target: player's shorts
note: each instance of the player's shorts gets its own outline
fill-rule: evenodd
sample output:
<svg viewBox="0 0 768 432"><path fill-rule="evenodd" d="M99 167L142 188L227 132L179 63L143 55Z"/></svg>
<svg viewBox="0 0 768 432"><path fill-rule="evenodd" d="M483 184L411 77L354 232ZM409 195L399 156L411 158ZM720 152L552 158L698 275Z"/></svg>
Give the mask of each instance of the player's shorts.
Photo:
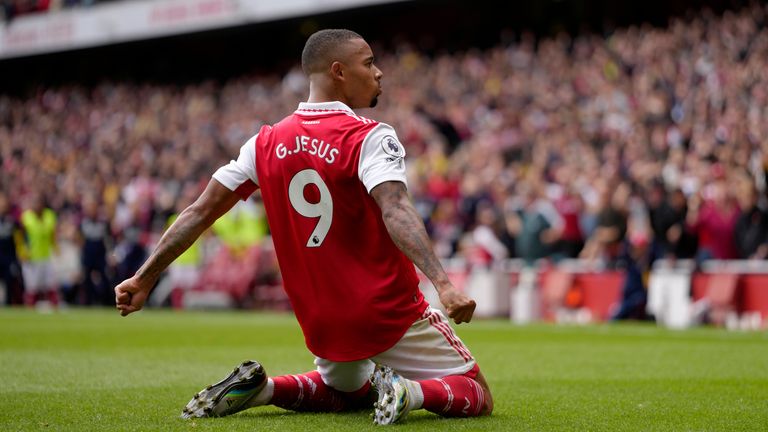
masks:
<svg viewBox="0 0 768 432"><path fill-rule="evenodd" d="M391 367L399 374L407 379L420 380L439 378L451 375L463 375L475 367L476 362L468 349L454 332L444 314L436 308L428 307L420 319L413 323L402 338L391 348L369 359L349 362L335 362L316 357L315 364L325 384L342 392L352 392L361 389L370 378L377 363Z"/></svg>
<svg viewBox="0 0 768 432"><path fill-rule="evenodd" d="M58 284L55 270L52 259L43 261L36 261L24 262L22 265L22 272L24 279L26 293L33 294L55 290Z"/></svg>

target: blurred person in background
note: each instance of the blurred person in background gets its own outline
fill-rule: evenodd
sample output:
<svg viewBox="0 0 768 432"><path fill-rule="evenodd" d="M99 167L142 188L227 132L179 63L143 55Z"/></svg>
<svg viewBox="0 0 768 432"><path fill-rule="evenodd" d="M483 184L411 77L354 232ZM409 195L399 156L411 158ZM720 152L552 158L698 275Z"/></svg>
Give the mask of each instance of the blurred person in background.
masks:
<svg viewBox="0 0 768 432"><path fill-rule="evenodd" d="M515 238L516 256L525 260L527 266L531 266L539 259L549 257L556 253L556 248L562 237L564 226L563 220L551 201L546 199L544 195L543 187L538 180L529 180L518 183L516 191L518 195L508 198L506 205L506 223L508 231Z"/></svg>
<svg viewBox="0 0 768 432"><path fill-rule="evenodd" d="M109 289L111 284L109 274L107 252L113 249L114 243L111 233L110 223L104 211L103 205L92 195L85 195L82 202L82 213L78 225L81 250L80 255L82 270L82 286L85 293L83 303L87 305L108 305L114 300Z"/></svg>
<svg viewBox="0 0 768 432"><path fill-rule="evenodd" d="M676 215L674 223L665 231L665 238L669 243L669 255L666 257L677 259L691 259L695 257L698 247L698 238L695 233L690 230L687 224L688 203L688 199L681 189L674 189L669 194L669 204L672 211ZM656 256L653 258L660 258Z"/></svg>
<svg viewBox="0 0 768 432"><path fill-rule="evenodd" d="M253 249L257 247L267 233L268 227L262 206L253 200L247 200L236 204L234 208L216 221L212 228L230 255L235 259L243 258L252 254Z"/></svg>
<svg viewBox="0 0 768 432"><path fill-rule="evenodd" d="M0 191L0 280L3 283L5 291L5 305L16 305L23 304L24 300L24 281L22 273L22 269L17 252L17 248L23 240L23 228L6 194Z"/></svg>
<svg viewBox="0 0 768 432"><path fill-rule="evenodd" d="M700 193L692 195L689 201L689 212L687 216L687 222L690 230L698 236L698 249L696 259L700 261L712 259L725 260L739 258L735 243L735 230L740 211L722 167L714 164L713 169L715 180L704 187Z"/></svg>
<svg viewBox="0 0 768 432"><path fill-rule="evenodd" d="M112 221L113 231L116 235L116 245L111 259L116 267L116 277L118 280L129 277L137 271L145 260L147 256L146 245L148 234L141 217L142 213L141 207L138 203L128 204L123 203L119 207L123 209L123 218L119 217L119 213Z"/></svg>
<svg viewBox="0 0 768 432"><path fill-rule="evenodd" d="M59 299L58 285L53 260L53 256L56 251L57 215L54 211L46 206L42 193L35 193L29 199L29 203L26 210L21 214L21 223L24 229L26 242L25 247L26 252L22 266L24 274L25 286L25 305L34 306L40 298L44 298L55 306L58 305Z"/></svg>
<svg viewBox="0 0 768 432"><path fill-rule="evenodd" d="M580 256L581 258L591 260L601 260L609 266L615 266L624 245L624 241L627 233L629 213L629 204L631 189L627 182L622 181L614 188L610 187L606 182L599 187L600 198L595 230L588 239Z"/></svg>
<svg viewBox="0 0 768 432"><path fill-rule="evenodd" d="M565 258L577 258L584 246L584 237L581 229L580 220L584 205L583 200L570 178L560 184L562 190L558 197L554 200L553 204L563 222L563 226L558 246L558 254Z"/></svg>
<svg viewBox="0 0 768 432"><path fill-rule="evenodd" d="M440 258L448 258L453 256L457 252L462 233L462 222L458 213L457 202L453 199L445 198L438 201L430 221L431 232L430 236L434 242L435 252Z"/></svg>
<svg viewBox="0 0 768 432"><path fill-rule="evenodd" d="M481 202L491 201L491 197L487 189L483 187L483 182L478 172L468 171L461 178L459 188L459 211L463 218L463 231L469 233L476 226L476 222L475 218L478 214L477 209Z"/></svg>
<svg viewBox="0 0 768 432"><path fill-rule="evenodd" d="M622 285L621 300L617 308L610 313L610 320L637 319L642 319L646 317L645 308L647 299L646 274L650 269L652 255L651 250L651 239L653 230L649 216L649 210L646 204L647 198L644 200L633 190L627 201L627 229L625 237L620 246L616 262L616 267L624 272ZM622 197L614 204L618 209L622 208Z"/></svg>
<svg viewBox="0 0 768 432"><path fill-rule="evenodd" d="M649 246L648 239L642 236L629 236L617 259L624 273L620 303L616 309L611 312L609 320L642 319L646 317L645 308L647 297L647 288L645 284L645 274L649 268Z"/></svg>
<svg viewBox="0 0 768 432"><path fill-rule="evenodd" d="M255 281L263 271L261 247L262 241L267 234L268 228L262 204L252 198L247 200L238 202L232 209L217 220L212 227L212 231L220 241L220 247L209 264L210 271L203 275L203 281L207 284L220 287L228 293L240 307L247 307L252 302L254 294L253 290Z"/></svg>
<svg viewBox="0 0 768 432"><path fill-rule="evenodd" d="M763 260L768 258L768 212L759 201L759 192L750 178L743 179L739 182L738 197L740 211L734 231L734 239L740 259L750 259Z"/></svg>
<svg viewBox="0 0 768 432"><path fill-rule="evenodd" d="M680 249L682 242L689 241L683 238L688 235L685 224L687 209L687 200L679 189L668 193L662 183L654 182L645 194L649 220L653 236L650 248L650 260L673 258L679 257L684 258L685 254Z"/></svg>
<svg viewBox="0 0 768 432"><path fill-rule="evenodd" d="M502 220L500 216L500 212L490 201L480 201L476 207L475 226L471 232L469 241L471 246L471 251L464 251L470 254L469 260L472 264L485 268L490 268L495 263L499 262L508 257L508 250L504 244L500 239L500 230L505 229L501 224Z"/></svg>
<svg viewBox="0 0 768 432"><path fill-rule="evenodd" d="M65 212L59 219L56 237L56 248L52 259L58 287L65 304L85 304L85 293L82 284L83 277L82 270L81 253L76 216Z"/></svg>

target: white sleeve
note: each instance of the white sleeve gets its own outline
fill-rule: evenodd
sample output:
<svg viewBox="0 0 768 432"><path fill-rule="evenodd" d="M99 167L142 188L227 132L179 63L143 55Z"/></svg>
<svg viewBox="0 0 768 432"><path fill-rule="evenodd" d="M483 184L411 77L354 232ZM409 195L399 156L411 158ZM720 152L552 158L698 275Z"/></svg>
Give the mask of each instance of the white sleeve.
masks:
<svg viewBox="0 0 768 432"><path fill-rule="evenodd" d="M255 158L256 158L255 145L258 134L252 137L241 147L239 156L237 160L230 161L230 163L221 167L213 174L213 178L229 189L235 191L242 186L252 182L254 186L258 186L258 182L256 173Z"/></svg>
<svg viewBox="0 0 768 432"><path fill-rule="evenodd" d="M400 181L407 186L405 163L405 150L392 127L384 123L380 123L369 132L362 144L358 169L358 176L369 192L376 186L387 181Z"/></svg>

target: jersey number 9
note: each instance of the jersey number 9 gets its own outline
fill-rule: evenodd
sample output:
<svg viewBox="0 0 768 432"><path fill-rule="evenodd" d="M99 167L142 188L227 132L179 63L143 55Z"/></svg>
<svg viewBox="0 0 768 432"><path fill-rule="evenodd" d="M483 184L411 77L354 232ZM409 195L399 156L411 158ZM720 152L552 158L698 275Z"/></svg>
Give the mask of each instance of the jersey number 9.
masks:
<svg viewBox="0 0 768 432"><path fill-rule="evenodd" d="M319 218L319 219L306 244L307 247L318 247L322 244L328 233L331 226L333 215L333 201L329 189L317 171L310 169L306 169L297 173L291 180L288 193L290 202L295 210L301 215L308 218ZM320 198L317 203L311 203L306 200L304 193L304 188L310 184L316 185L319 191Z"/></svg>

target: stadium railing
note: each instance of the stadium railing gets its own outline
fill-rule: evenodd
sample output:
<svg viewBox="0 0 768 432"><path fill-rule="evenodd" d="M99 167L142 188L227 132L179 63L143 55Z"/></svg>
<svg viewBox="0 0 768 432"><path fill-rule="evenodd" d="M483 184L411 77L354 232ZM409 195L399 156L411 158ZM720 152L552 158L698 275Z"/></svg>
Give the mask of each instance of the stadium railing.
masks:
<svg viewBox="0 0 768 432"><path fill-rule="evenodd" d="M621 304L626 276L626 270L607 268L599 261L573 259L553 263L543 260L529 266L519 259L504 260L489 266L473 266L462 258L444 260L444 266L453 283L477 301L476 317L509 317L513 322L522 324L535 321L574 322L582 323L607 321ZM735 260L723 261L715 260L705 261L699 265L690 260L658 260L644 279L647 292L646 313L660 325L672 328L685 328L704 323L711 323L733 329L764 329L768 323L768 261ZM422 291L431 305L440 305L439 300L429 281L420 273Z"/></svg>

